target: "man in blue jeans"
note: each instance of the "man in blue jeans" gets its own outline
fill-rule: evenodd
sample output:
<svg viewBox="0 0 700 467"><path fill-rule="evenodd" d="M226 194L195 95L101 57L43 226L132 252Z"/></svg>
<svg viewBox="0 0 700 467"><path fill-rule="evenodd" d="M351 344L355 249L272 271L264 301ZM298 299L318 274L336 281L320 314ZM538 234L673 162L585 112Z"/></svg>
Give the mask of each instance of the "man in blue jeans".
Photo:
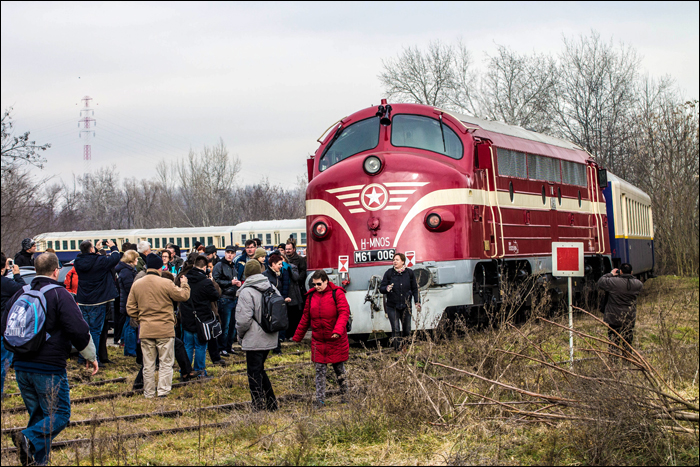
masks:
<svg viewBox="0 0 700 467"><path fill-rule="evenodd" d="M84 320L88 323L94 344L99 350L100 342L100 337L104 326L107 309L107 302L114 301L118 294L112 269L118 264L121 258L117 247L111 240L107 240L106 244L111 250L110 255L104 256L97 253L91 241L87 240L80 243L80 252L74 262L74 268L79 277L78 288L76 296L76 300L82 312ZM101 249L101 241L97 241L96 248ZM85 361L81 357L78 361L81 365Z"/></svg>
<svg viewBox="0 0 700 467"><path fill-rule="evenodd" d="M190 289L189 299L180 303L179 308L181 321L183 329L183 340L189 360L194 358L193 367L194 371L202 371L206 374L205 358L207 349L207 341L199 338L198 331L198 322L205 323L215 319L211 304L220 298L212 280L206 275L207 263L206 257L200 256L194 261L194 266L186 275Z"/></svg>
<svg viewBox="0 0 700 467"><path fill-rule="evenodd" d="M13 435L13 441L18 450L19 460L22 465L44 465L48 463L53 439L68 425L71 411L69 389L66 367L72 344L88 362L87 367L92 369L92 375L96 374L99 368L90 330L72 296L57 280L59 272L57 255L51 253L43 253L35 259L36 276L31 283L32 290L39 290L48 285L59 285L45 292L46 308L46 318L45 331L49 337L36 352L15 353L13 363L19 388L30 418L26 429ZM24 292L19 290L8 302L2 317L0 331L4 336L7 326L8 311Z"/></svg>
<svg viewBox="0 0 700 467"><path fill-rule="evenodd" d="M219 350L221 349L221 356L226 357L233 353L232 345L235 337L235 319L236 293L239 288L242 284L237 275L233 262L236 249L233 245L228 245L225 250L225 257L213 267L212 277L222 290L221 297L219 301L218 312L221 320L222 332L218 339Z"/></svg>

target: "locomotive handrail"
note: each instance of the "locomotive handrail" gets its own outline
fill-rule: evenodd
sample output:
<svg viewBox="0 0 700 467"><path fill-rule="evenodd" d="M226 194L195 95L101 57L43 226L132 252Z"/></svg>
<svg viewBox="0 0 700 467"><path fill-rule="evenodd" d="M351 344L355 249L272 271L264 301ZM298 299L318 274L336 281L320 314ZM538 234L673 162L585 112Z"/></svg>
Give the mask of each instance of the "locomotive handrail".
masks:
<svg viewBox="0 0 700 467"><path fill-rule="evenodd" d="M503 219L499 201L498 198L498 190L495 172L495 164L493 150L493 146L491 145L489 146L491 158L491 170L494 180L494 193L496 201L496 204L499 215L499 223L501 239L501 248L502 252L499 258L505 257L505 245L503 231Z"/></svg>
<svg viewBox="0 0 700 467"><path fill-rule="evenodd" d="M596 175L594 166L589 164L587 167L587 173L590 179L589 188L589 197L592 207L594 219L596 226L596 232L598 235L599 242L596 248L596 253L600 254L605 252L604 246L601 250L601 245L604 245L604 232L602 226L602 218L599 212L599 207L598 205L599 201L598 190L596 190L597 183L596 182Z"/></svg>
<svg viewBox="0 0 700 467"><path fill-rule="evenodd" d="M325 134L326 135L329 131L329 130L335 126L347 117L348 116L344 117L335 122L330 126L321 134L317 140L321 145L322 143L322 141L321 140Z"/></svg>

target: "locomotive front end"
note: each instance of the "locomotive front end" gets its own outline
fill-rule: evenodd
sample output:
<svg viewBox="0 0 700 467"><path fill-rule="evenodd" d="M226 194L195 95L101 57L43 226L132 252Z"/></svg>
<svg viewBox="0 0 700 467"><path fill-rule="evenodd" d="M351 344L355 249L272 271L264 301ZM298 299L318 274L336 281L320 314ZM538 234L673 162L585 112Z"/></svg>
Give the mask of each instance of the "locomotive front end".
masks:
<svg viewBox="0 0 700 467"><path fill-rule="evenodd" d="M356 113L344 119L330 131L309 164L310 182L306 192L307 254L309 271L324 269L335 283L345 288L353 319L353 335L391 330L378 287L385 271L391 267L395 252L404 253L418 280L423 302L422 311L413 313L413 330L434 328L446 308L471 302L471 287L467 264L471 223L467 219L474 155L474 143L468 130L458 119L431 107L407 104L387 105L383 104Z"/></svg>

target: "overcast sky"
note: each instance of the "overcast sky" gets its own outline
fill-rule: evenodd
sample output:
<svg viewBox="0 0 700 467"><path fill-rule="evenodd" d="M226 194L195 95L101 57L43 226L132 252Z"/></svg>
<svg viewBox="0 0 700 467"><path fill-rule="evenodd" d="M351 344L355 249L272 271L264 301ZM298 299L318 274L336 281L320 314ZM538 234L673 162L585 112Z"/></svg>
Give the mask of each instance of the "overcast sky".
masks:
<svg viewBox="0 0 700 467"><path fill-rule="evenodd" d="M460 37L473 53L477 66L501 44L523 53L559 53L563 38L598 31L603 39L632 45L643 58L642 69L653 77L672 75L686 98L698 98L699 41L698 3L642 2L550 3L408 3L223 3L35 3L1 2L1 108L13 106L17 131L30 130L38 143L52 142L45 171L66 181L83 170L82 147L78 126L80 98L92 95L97 125L92 145L92 168L115 165L122 176L150 177L159 159L174 160L222 138L231 153L241 157L243 171L239 181L257 182L266 174L272 183L290 187L305 170L305 160L317 147L316 139L333 121L378 102L384 95L377 76L382 70L381 60L395 57L407 46L425 47L432 39L454 44Z"/></svg>

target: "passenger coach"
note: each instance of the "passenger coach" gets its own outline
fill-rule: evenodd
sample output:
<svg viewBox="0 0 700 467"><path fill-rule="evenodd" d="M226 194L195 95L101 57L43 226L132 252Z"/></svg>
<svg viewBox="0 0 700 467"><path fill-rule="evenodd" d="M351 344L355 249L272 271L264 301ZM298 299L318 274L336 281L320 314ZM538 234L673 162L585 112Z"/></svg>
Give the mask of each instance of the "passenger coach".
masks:
<svg viewBox="0 0 700 467"><path fill-rule="evenodd" d="M297 248L304 252L306 244L305 220L301 219L281 220L246 222L233 226L186 228L145 229L89 231L53 232L40 234L33 238L37 243L37 251L42 252L52 247L62 261L71 261L79 252L79 245L84 240L90 240L94 243L110 239L121 249L123 242L136 243L140 241L148 241L153 249L158 250L164 248L169 242L178 245L184 254L192 249L197 241L206 246L214 244L222 255L226 245L237 245L242 247L247 239L259 238L264 246L269 249L286 242L289 237L297 239Z"/></svg>

